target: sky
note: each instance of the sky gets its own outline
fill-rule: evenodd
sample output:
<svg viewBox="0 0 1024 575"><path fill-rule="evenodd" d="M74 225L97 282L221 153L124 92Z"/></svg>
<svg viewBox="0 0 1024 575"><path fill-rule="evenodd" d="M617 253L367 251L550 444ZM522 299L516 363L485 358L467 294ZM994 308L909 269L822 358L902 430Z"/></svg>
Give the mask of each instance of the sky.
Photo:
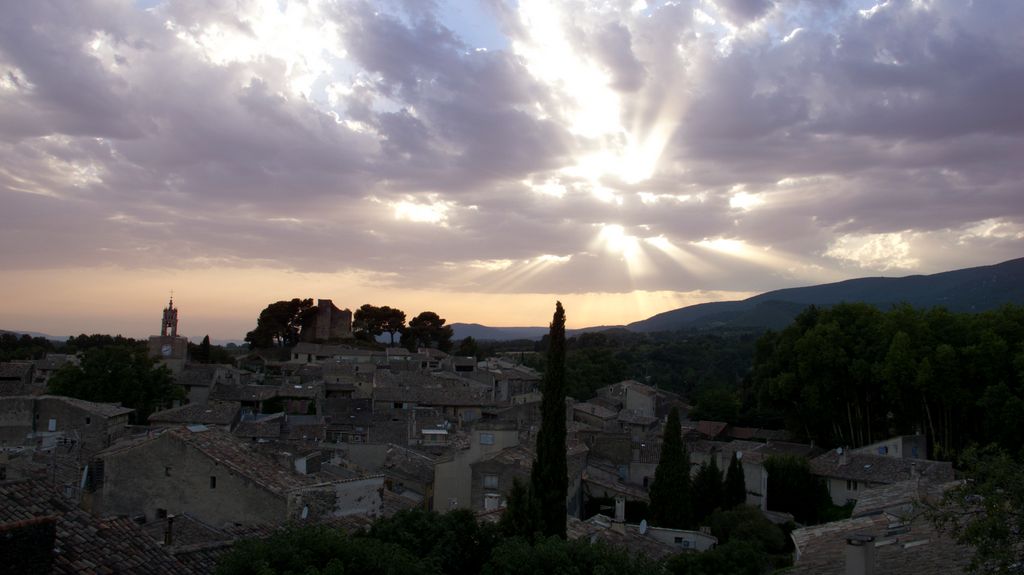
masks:
<svg viewBox="0 0 1024 575"><path fill-rule="evenodd" d="M690 0L664 1L406 0L354 1L231 0L3 0L0 24L0 327L62 335L99 332L142 337L157 332L161 311L173 291L183 335L240 339L269 302L296 297L326 298L350 310L367 303L495 326L546 325L560 299L571 327L623 324L693 303L743 298L769 290L867 276L901 276L996 263L1024 255L1024 3L1019 0Z"/></svg>

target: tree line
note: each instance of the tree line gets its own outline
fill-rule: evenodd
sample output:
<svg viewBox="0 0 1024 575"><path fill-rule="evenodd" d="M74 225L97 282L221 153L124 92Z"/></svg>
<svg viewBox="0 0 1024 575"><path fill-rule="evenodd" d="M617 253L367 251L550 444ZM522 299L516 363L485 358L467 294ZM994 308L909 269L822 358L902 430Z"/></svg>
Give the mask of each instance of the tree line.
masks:
<svg viewBox="0 0 1024 575"><path fill-rule="evenodd" d="M566 383L568 395L579 400L593 398L600 387L628 379L633 379L689 397L714 394L726 401L717 409L708 413L710 419L735 418L740 412L740 386L750 370L759 331L739 330L720 332L686 330L674 332L635 333L620 328L596 332L584 332L566 340ZM547 348L546 336L539 342L508 342L486 345L487 350L502 351L541 351ZM543 371L545 365L543 355L522 354L525 364Z"/></svg>
<svg viewBox="0 0 1024 575"><path fill-rule="evenodd" d="M453 329L436 312L424 311L406 322L406 313L397 308L364 304L353 313L352 329L354 342L374 345L381 334L388 333L392 347L398 334L401 346L413 351L420 347L431 347L447 352L452 350ZM294 298L290 300L281 300L270 304L259 313L256 327L245 335L245 340L251 348L290 347L304 339L312 341L308 336L304 338L304 330L309 330L315 320L317 308L312 298Z"/></svg>
<svg viewBox="0 0 1024 575"><path fill-rule="evenodd" d="M776 412L791 432L823 445L858 447L898 434L924 433L935 457L954 460L969 444L996 444L1016 454L1024 443L1024 307L1010 306L979 314L955 314L941 308L923 310L904 305L885 312L865 304L840 304L825 310L811 306L782 332L765 334L758 342L747 393L750 405L764 413Z"/></svg>

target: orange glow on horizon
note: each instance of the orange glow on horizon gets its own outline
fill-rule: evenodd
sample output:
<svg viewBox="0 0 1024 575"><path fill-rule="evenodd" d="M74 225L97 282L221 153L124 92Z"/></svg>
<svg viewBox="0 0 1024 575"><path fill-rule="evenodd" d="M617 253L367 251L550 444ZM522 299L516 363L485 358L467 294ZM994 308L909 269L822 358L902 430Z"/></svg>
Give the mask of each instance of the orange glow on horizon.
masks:
<svg viewBox="0 0 1024 575"><path fill-rule="evenodd" d="M358 274L305 273L255 268L175 270L128 270L117 268L91 268L87 269L25 270L11 275L0 290L0 328L8 330L32 330L58 337L83 333L108 333L140 338L158 333L161 309L166 305L171 289L180 312L180 332L189 338L240 339L255 326L257 315L269 302L296 297L330 298L339 308L354 309L365 303L398 307L412 317L424 310L434 311L452 323L477 323L493 327L548 326L557 299L566 307L568 328L626 324L644 319L658 313L702 302L742 299L755 294L751 292L708 291L637 291L622 293L539 294L535 293L467 293L382 287Z"/></svg>

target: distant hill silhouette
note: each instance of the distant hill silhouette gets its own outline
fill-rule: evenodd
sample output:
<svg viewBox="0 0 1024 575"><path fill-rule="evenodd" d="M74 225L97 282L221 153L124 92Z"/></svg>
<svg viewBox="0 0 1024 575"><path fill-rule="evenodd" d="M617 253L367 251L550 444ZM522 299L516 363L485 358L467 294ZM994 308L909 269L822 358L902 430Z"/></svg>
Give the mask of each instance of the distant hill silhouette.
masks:
<svg viewBox="0 0 1024 575"><path fill-rule="evenodd" d="M473 323L453 323L449 325L453 328L454 335L452 339L456 342L468 336L480 341L508 341L520 339L538 340L548 333L549 327L491 327ZM622 328L622 326L596 326L577 329L566 329L568 338L585 332L600 331L617 328Z"/></svg>
<svg viewBox="0 0 1024 575"><path fill-rule="evenodd" d="M898 278L872 277L855 279L834 283L772 291L740 301L717 302L694 305L662 313L626 326L629 330L638 332L669 331L688 328L738 328L742 327L782 329L808 305L828 306L843 302L864 302L883 309L905 302L915 307L926 308L941 306L956 312L978 312L996 308L1007 303L1024 304L1024 257L997 264L927 275L916 275Z"/></svg>
<svg viewBox="0 0 1024 575"><path fill-rule="evenodd" d="M43 333L31 331L7 330L0 329L0 334L13 334L18 336L27 335L31 337L41 337L52 341L61 342L68 340L68 336L54 336Z"/></svg>

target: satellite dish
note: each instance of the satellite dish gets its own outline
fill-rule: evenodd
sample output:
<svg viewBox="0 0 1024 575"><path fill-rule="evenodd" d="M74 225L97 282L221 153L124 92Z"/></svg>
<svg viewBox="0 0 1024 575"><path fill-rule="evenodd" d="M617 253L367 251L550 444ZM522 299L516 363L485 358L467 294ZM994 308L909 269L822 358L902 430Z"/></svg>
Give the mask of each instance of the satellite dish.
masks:
<svg viewBox="0 0 1024 575"><path fill-rule="evenodd" d="M836 450L837 455L842 455L843 453L843 449L842 447L838 447Z"/></svg>
<svg viewBox="0 0 1024 575"><path fill-rule="evenodd" d="M741 460L742 458L743 453L741 451L737 451L735 455L737 460Z"/></svg>
<svg viewBox="0 0 1024 575"><path fill-rule="evenodd" d="M648 526L646 519L645 519L640 522L639 527L639 533L642 535L646 534Z"/></svg>

